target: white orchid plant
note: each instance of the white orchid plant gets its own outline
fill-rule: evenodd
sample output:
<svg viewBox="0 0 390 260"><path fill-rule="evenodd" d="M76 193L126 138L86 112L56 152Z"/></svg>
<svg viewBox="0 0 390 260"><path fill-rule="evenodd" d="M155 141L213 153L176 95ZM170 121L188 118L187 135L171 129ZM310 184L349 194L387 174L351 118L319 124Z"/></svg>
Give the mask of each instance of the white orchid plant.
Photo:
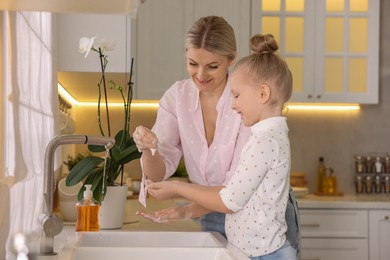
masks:
<svg viewBox="0 0 390 260"><path fill-rule="evenodd" d="M133 93L133 84L131 80L133 64L133 60L131 61L130 78L126 85L127 95L125 95L123 87L112 80L108 81L110 88L120 92L123 101L124 109L124 121L123 128L115 136L115 145L111 148L109 157L106 163L106 171L104 171L104 159L99 156L93 155L93 153L105 152L105 148L101 146L88 145L88 149L92 154L85 157L74 166L66 178L66 185L72 186L82 181L86 184L92 184L92 189L94 194L94 198L100 202L103 201L106 191L107 186L113 186L117 185L115 181L121 173L121 181L119 185L123 185L123 168L125 164L135 159L140 158L141 154L138 150L133 139L130 135L130 112ZM97 114L99 130L102 136L106 136L101 120L101 94L103 89L105 102L107 127L107 135L111 137L111 132L108 102L107 87L105 73L108 62L106 51L112 51L116 45L104 39L82 37L79 42L79 50L86 59L91 51L98 53L101 69L101 77L97 84L98 90L98 97ZM81 200L84 189L84 184L78 195Z"/></svg>

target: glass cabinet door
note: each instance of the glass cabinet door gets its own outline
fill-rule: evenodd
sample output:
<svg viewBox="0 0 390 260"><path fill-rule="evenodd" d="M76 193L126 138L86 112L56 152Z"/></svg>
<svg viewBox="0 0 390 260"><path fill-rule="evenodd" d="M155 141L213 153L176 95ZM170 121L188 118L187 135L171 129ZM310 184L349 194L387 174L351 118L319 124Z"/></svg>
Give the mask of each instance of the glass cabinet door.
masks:
<svg viewBox="0 0 390 260"><path fill-rule="evenodd" d="M293 75L293 91L292 102L337 102L378 103L378 96L379 26L379 0L252 0L252 33L273 34L280 46L280 53L286 60Z"/></svg>

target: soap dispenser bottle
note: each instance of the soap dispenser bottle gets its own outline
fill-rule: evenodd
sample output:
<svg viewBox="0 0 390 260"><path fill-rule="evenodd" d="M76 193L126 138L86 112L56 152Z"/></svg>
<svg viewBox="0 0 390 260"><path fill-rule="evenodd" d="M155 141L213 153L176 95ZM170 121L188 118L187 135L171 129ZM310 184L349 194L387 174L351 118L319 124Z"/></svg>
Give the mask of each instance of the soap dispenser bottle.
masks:
<svg viewBox="0 0 390 260"><path fill-rule="evenodd" d="M83 199L76 204L77 212L77 216L76 231L99 231L100 229L98 218L100 206L99 203L94 200L92 195L93 195L91 188L92 185L85 185L85 190L83 195Z"/></svg>

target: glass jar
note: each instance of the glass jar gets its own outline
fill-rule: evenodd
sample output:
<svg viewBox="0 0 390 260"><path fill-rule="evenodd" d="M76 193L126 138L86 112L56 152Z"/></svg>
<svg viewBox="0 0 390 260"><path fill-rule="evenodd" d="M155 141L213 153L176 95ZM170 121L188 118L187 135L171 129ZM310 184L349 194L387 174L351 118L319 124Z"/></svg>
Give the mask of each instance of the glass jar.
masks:
<svg viewBox="0 0 390 260"><path fill-rule="evenodd" d="M365 181L365 192L368 193L372 193L373 189L373 181L371 176L366 176Z"/></svg>
<svg viewBox="0 0 390 260"><path fill-rule="evenodd" d="M381 193L382 189L381 181L381 177L379 176L375 176L375 193Z"/></svg>
<svg viewBox="0 0 390 260"><path fill-rule="evenodd" d="M390 157L388 156L386 156L385 159L384 163L384 167L385 173L390 173Z"/></svg>
<svg viewBox="0 0 390 260"><path fill-rule="evenodd" d="M373 161L371 156L367 156L365 161L366 167L366 173L372 173L373 169Z"/></svg>
<svg viewBox="0 0 390 260"><path fill-rule="evenodd" d="M356 176L356 192L359 193L363 193L363 181L362 176Z"/></svg>
<svg viewBox="0 0 390 260"><path fill-rule="evenodd" d="M384 192L386 193L390 193L390 178L389 176L385 176L384 185Z"/></svg>
<svg viewBox="0 0 390 260"><path fill-rule="evenodd" d="M364 162L362 156L358 155L356 155L355 158L355 167L356 173L364 173L365 171L365 167Z"/></svg>
<svg viewBox="0 0 390 260"><path fill-rule="evenodd" d="M382 162L381 157L377 156L375 159L374 167L375 171L375 173L382 173L383 171L383 166Z"/></svg>

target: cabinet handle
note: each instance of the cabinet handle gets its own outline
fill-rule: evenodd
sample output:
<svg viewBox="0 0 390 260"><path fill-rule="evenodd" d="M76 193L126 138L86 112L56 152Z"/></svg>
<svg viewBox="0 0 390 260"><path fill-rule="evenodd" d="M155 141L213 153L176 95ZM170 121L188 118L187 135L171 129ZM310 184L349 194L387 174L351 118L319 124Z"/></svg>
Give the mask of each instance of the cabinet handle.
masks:
<svg viewBox="0 0 390 260"><path fill-rule="evenodd" d="M317 95L317 99L321 99L323 97L321 95Z"/></svg>
<svg viewBox="0 0 390 260"><path fill-rule="evenodd" d="M307 99L311 99L312 97L312 95L310 93L307 97L309 98Z"/></svg>
<svg viewBox="0 0 390 260"><path fill-rule="evenodd" d="M389 216L387 214L384 218L385 220L389 220Z"/></svg>
<svg viewBox="0 0 390 260"><path fill-rule="evenodd" d="M305 223L301 224L301 227L320 227L320 224L318 223Z"/></svg>

